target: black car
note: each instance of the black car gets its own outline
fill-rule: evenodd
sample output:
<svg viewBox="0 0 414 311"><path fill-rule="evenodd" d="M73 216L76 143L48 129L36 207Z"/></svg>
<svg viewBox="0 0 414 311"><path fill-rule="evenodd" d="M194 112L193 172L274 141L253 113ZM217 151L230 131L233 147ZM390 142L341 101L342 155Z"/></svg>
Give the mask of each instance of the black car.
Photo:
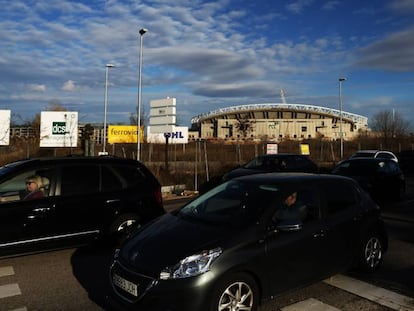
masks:
<svg viewBox="0 0 414 311"><path fill-rule="evenodd" d="M116 252L110 270L111 294L107 297L111 310L158 310L181 311L255 310L262 301L270 299L286 291L305 286L341 272L358 267L370 272L379 268L388 244L387 235L379 208L354 180L342 176L290 173L275 174L260 174L241 177L230 180L205 193L176 211L165 215L138 230ZM275 217L283 207L283 201L293 192L300 203L301 217Z"/></svg>
<svg viewBox="0 0 414 311"><path fill-rule="evenodd" d="M241 176L261 173L278 172L293 172L318 173L318 167L309 157L305 155L286 153L282 153L278 154L267 154L256 157L245 164L227 173L223 177L224 181Z"/></svg>
<svg viewBox="0 0 414 311"><path fill-rule="evenodd" d="M109 237L120 238L131 229L164 214L160 184L151 172L139 161L110 157L75 157L40 158L17 161L0 167L0 256L29 252L86 242L101 237ZM27 201L26 184L37 182L39 196Z"/></svg>
<svg viewBox="0 0 414 311"><path fill-rule="evenodd" d="M397 162L393 159L375 158L350 158L339 163L332 171L333 174L347 176L356 180L374 199L379 201L388 200L398 200L404 198L406 186L405 176Z"/></svg>

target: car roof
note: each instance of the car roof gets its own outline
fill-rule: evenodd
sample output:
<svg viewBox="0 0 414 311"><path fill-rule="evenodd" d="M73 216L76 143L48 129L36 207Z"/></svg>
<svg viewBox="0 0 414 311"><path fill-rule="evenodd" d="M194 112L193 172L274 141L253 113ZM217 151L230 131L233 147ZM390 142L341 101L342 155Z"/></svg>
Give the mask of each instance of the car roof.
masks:
<svg viewBox="0 0 414 311"><path fill-rule="evenodd" d="M389 154L393 154L394 153L388 150L382 150L372 149L368 149L366 150L359 150L354 153L354 155L357 154L376 154L380 152L389 153Z"/></svg>
<svg viewBox="0 0 414 311"><path fill-rule="evenodd" d="M18 160L10 163L5 164L4 167L13 167L17 166L21 167L42 164L65 163L112 163L116 162L123 163L133 163L138 164L139 162L135 160L131 159L127 159L118 157L110 156L68 156L64 157L38 157Z"/></svg>
<svg viewBox="0 0 414 311"><path fill-rule="evenodd" d="M354 153L375 153L381 150L375 149L366 149L364 150L359 150Z"/></svg>
<svg viewBox="0 0 414 311"><path fill-rule="evenodd" d="M326 180L351 180L347 177L338 175L326 174L301 173L295 172L293 173L262 173L237 177L232 180L239 180L244 181L261 183L274 182L283 182L288 183L305 181Z"/></svg>
<svg viewBox="0 0 414 311"><path fill-rule="evenodd" d="M260 155L250 160L252 160L260 158L278 158L295 157L306 157L306 155L299 154L293 153L279 153L275 154L268 154Z"/></svg>
<svg viewBox="0 0 414 311"><path fill-rule="evenodd" d="M342 161L338 164L349 162L392 162L396 163L393 159L389 158L383 158L365 157L352 157L354 158L349 158Z"/></svg>

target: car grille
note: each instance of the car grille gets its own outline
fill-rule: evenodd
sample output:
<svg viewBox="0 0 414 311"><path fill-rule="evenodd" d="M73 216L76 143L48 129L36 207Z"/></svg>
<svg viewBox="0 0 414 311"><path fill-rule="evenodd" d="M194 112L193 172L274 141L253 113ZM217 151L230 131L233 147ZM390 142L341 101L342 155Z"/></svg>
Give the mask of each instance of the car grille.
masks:
<svg viewBox="0 0 414 311"><path fill-rule="evenodd" d="M133 303L141 299L144 294L153 286L156 284L157 280L151 277L136 273L128 269L124 266L118 261L115 261L112 266L110 274L111 282L113 289L117 295L128 302Z"/></svg>

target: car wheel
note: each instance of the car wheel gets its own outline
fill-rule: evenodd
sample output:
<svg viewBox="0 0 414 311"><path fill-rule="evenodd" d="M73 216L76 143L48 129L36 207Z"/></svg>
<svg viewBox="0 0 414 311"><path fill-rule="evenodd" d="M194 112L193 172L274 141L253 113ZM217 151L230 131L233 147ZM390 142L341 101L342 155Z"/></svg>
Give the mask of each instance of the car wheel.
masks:
<svg viewBox="0 0 414 311"><path fill-rule="evenodd" d="M368 235L364 240L361 248L360 261L360 267L363 271L368 272L372 272L378 269L382 263L383 257L383 247L382 242L378 234L373 233Z"/></svg>
<svg viewBox="0 0 414 311"><path fill-rule="evenodd" d="M257 310L259 295L258 287L254 279L248 275L243 273L234 274L221 281L219 286L217 286L212 301L211 311L237 311L242 310L249 311L253 311Z"/></svg>
<svg viewBox="0 0 414 311"><path fill-rule="evenodd" d="M118 217L112 224L110 228L109 233L110 237L118 244L125 240L128 235L135 229L140 227L139 219L140 221L140 219L138 215L130 213L131 214L123 214Z"/></svg>

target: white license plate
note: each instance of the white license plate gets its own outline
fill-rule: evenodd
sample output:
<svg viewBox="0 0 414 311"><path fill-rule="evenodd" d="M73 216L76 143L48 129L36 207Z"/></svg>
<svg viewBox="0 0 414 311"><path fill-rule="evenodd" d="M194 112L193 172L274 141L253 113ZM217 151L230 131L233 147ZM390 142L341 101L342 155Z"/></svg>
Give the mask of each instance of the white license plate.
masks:
<svg viewBox="0 0 414 311"><path fill-rule="evenodd" d="M138 285L135 284L127 280L116 274L113 274L113 284L120 288L132 295L136 297L138 296Z"/></svg>

